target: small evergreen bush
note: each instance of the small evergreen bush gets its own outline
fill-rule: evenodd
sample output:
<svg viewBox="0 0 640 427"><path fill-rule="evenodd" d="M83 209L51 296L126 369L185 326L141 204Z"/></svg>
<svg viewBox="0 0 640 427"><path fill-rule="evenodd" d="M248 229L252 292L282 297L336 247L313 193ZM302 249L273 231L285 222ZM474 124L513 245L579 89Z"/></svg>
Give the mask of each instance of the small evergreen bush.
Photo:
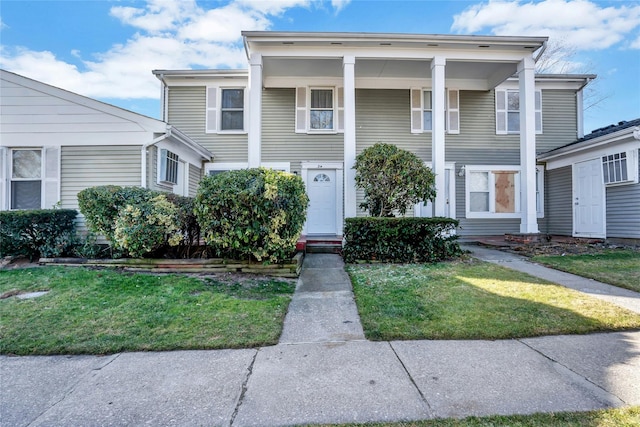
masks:
<svg viewBox="0 0 640 427"><path fill-rule="evenodd" d="M409 207L417 203L435 198L435 176L418 156L393 144L378 143L363 150L357 157L354 165L356 186L364 191L364 202L360 204L361 208L368 211L370 216L377 217L393 217L395 212L403 216Z"/></svg>
<svg viewBox="0 0 640 427"><path fill-rule="evenodd" d="M194 211L206 243L212 246L222 256L246 258L252 257L259 261L278 262L287 259L292 255L306 218L308 199L301 178L292 174L262 168L231 171L205 177L201 182L194 203Z"/></svg>
<svg viewBox="0 0 640 427"><path fill-rule="evenodd" d="M176 246L182 243L184 239L181 228L178 207L169 201L165 195L160 194L148 201L141 201L134 204L128 204L120 210L115 222L114 240L119 247L125 249L131 257L140 257L157 250L166 244L170 246Z"/></svg>
<svg viewBox="0 0 640 427"><path fill-rule="evenodd" d="M75 241L75 225L74 221L78 211L70 209L50 209L48 210L38 210L10 211L0 212L0 256L27 256L32 260L41 257L56 257L72 253Z"/></svg>
<svg viewBox="0 0 640 427"><path fill-rule="evenodd" d="M193 211L193 199L173 194L169 194L138 187L123 187L110 185L87 188L78 193L79 206L91 231L105 236L118 256L120 251L134 257L139 257L153 253L158 253L163 249L174 248L179 245L183 246L198 245L200 230Z"/></svg>
<svg viewBox="0 0 640 427"><path fill-rule="evenodd" d="M344 232L345 244L343 250L343 255L345 262L354 262L358 260L374 260L386 262L436 262L457 256L462 253L457 241L458 236L453 234L459 222L454 219L438 217L432 218L423 218L403 217L397 218L360 217L356 218L346 218Z"/></svg>
<svg viewBox="0 0 640 427"><path fill-rule="evenodd" d="M80 211L85 217L86 223L91 231L103 235L110 243L114 244L114 240L115 224L119 211L126 206L149 200L159 194L161 194L148 189L137 187L124 187L111 185L103 186L90 187L79 192L77 196L79 204Z"/></svg>

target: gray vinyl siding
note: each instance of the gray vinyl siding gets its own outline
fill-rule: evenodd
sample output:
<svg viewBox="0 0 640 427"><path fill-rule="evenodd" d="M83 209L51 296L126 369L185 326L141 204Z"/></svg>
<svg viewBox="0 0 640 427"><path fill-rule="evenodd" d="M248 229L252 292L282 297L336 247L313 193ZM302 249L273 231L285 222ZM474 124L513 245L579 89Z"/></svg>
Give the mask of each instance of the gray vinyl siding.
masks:
<svg viewBox="0 0 640 427"><path fill-rule="evenodd" d="M612 186L606 187L606 231L607 237L628 238L640 238L640 184L628 184L630 185ZM640 173L640 161L639 163L639 175ZM638 154L640 155L640 149Z"/></svg>
<svg viewBox="0 0 640 427"><path fill-rule="evenodd" d="M165 184L158 183L158 160L159 150L157 146L152 146L146 151L148 152L147 157L147 188L157 191L165 192L169 193L173 192L173 186Z"/></svg>
<svg viewBox="0 0 640 427"><path fill-rule="evenodd" d="M202 169L194 166L195 165L188 164L189 170L189 176L188 197L195 197L196 193L199 186L199 183L202 177Z"/></svg>
<svg viewBox="0 0 640 427"><path fill-rule="evenodd" d="M262 106L262 162L291 162L291 172L300 172L300 161L337 161L342 162L344 157L344 134L307 134L295 132L295 89L280 88L276 89L267 89L263 91Z"/></svg>
<svg viewBox="0 0 640 427"><path fill-rule="evenodd" d="M431 161L431 133L411 134L410 99L410 90L385 90L363 89L356 91L356 150L358 154L368 147L380 142L393 144L403 149L414 153L424 161Z"/></svg>
<svg viewBox="0 0 640 427"><path fill-rule="evenodd" d="M575 91L569 90L542 90L542 111L543 133L536 136L536 152L537 154L551 150L570 143L577 139L577 107Z"/></svg>
<svg viewBox="0 0 640 427"><path fill-rule="evenodd" d="M215 162L247 162L248 157L248 134L227 134L205 133L206 102L206 89L203 85L199 87L170 87L168 98L168 122L175 126L198 143L213 153Z"/></svg>
<svg viewBox="0 0 640 427"><path fill-rule="evenodd" d="M140 146L63 146L61 150L61 203L64 208L78 209L77 193L84 189L95 186L109 185L130 186L140 186L141 176L141 153ZM81 233L85 231L84 220L80 215L77 222L78 229Z"/></svg>
<svg viewBox="0 0 640 427"><path fill-rule="evenodd" d="M572 166L567 166L562 168L546 171L545 182L545 214L547 221L544 231L548 234L571 236L573 232L572 178Z"/></svg>

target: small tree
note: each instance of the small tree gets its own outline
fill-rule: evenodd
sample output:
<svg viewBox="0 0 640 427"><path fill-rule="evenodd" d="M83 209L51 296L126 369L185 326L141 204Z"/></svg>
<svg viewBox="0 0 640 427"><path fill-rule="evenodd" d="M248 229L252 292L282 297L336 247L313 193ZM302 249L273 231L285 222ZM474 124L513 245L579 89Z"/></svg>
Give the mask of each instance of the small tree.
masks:
<svg viewBox="0 0 640 427"><path fill-rule="evenodd" d="M361 152L356 158L354 169L356 170L356 186L364 190L364 202L359 206L369 211L370 216L387 217L394 216L394 210L403 215L411 205L422 201L433 200L436 193L434 184L435 177L430 168L426 167L421 159L412 153L391 144L378 143Z"/></svg>

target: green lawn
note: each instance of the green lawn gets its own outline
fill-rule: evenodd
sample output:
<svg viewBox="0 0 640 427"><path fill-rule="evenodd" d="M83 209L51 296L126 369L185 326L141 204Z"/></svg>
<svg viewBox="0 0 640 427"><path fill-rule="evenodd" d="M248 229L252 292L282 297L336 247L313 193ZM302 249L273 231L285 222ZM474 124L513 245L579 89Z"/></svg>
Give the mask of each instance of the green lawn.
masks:
<svg viewBox="0 0 640 427"><path fill-rule="evenodd" d="M452 339L498 339L560 334L574 334L640 328L640 315L631 312L572 290L509 269L475 260L467 260L436 264L390 265L385 264L363 265L348 265L347 270L352 280L358 308L367 338L374 340Z"/></svg>
<svg viewBox="0 0 640 427"><path fill-rule="evenodd" d="M281 332L282 323L295 286L291 281L267 280L228 284L186 276L136 274L124 273L113 270L91 270L82 268L44 267L0 272L0 295L47 290L48 294L37 298L20 300L14 296L0 300L0 353L21 355L40 354L106 354L124 351L152 351L186 349L240 348L276 344Z"/></svg>
<svg viewBox="0 0 640 427"><path fill-rule="evenodd" d="M372 427L636 427L640 425L640 406L585 412L504 416L474 417L462 419L441 419L412 422L371 424L355 424L341 425L341 427L353 426L353 427L366 425Z"/></svg>
<svg viewBox="0 0 640 427"><path fill-rule="evenodd" d="M617 286L640 292L640 251L611 249L595 254L568 255L562 256L536 256L531 259L536 262L549 266L553 268L586 277Z"/></svg>

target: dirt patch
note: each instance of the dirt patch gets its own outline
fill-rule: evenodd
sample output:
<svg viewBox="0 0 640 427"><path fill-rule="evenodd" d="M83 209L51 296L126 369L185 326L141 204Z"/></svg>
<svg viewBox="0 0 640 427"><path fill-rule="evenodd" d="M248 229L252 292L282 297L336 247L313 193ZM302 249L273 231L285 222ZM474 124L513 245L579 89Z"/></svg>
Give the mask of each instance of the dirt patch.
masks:
<svg viewBox="0 0 640 427"><path fill-rule="evenodd" d="M622 249L633 250L640 253L640 246L635 246L619 245L603 243L593 243L573 242L569 243L559 242L544 243L520 245L515 245L499 248L502 250L530 257L545 255L554 256L570 255L593 254L597 254L602 253L606 250L615 249Z"/></svg>
<svg viewBox="0 0 640 427"><path fill-rule="evenodd" d="M25 268L29 268L40 267L39 261L31 261L26 257L5 257L0 260L0 270L7 270Z"/></svg>

